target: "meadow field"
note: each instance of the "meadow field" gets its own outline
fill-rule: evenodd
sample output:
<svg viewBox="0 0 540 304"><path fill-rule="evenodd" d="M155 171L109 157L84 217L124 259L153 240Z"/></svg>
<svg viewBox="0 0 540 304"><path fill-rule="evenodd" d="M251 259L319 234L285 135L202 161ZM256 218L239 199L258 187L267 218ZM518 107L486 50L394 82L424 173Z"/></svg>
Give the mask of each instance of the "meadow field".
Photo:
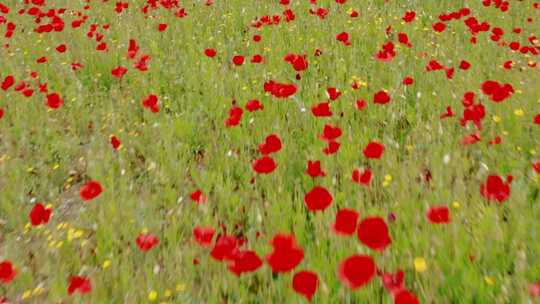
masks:
<svg viewBox="0 0 540 304"><path fill-rule="evenodd" d="M487 303L540 303L540 0L0 0L0 303L332 303Z"/></svg>

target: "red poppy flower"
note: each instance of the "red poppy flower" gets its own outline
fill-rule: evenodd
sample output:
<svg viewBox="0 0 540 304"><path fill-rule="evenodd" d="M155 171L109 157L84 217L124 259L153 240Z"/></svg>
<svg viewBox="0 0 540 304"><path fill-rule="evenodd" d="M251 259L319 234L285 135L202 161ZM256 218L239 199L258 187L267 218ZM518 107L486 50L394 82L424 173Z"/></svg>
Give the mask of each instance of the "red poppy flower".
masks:
<svg viewBox="0 0 540 304"><path fill-rule="evenodd" d="M459 142L463 145L469 145L474 144L480 141L481 139L480 132L475 132L475 133L468 135L464 136L464 138Z"/></svg>
<svg viewBox="0 0 540 304"><path fill-rule="evenodd" d="M236 55L234 56L233 56L232 60L234 64L234 65L239 66L241 66L244 62L244 56Z"/></svg>
<svg viewBox="0 0 540 304"><path fill-rule="evenodd" d="M150 109L153 113L156 113L160 111L160 109L158 103L158 98L156 95L152 94L151 94L144 98L143 97L142 105L143 103L143 107Z"/></svg>
<svg viewBox="0 0 540 304"><path fill-rule="evenodd" d="M47 95L47 99L46 103L49 107L53 109L57 109L62 105L64 104L64 100L56 93L52 93L52 94Z"/></svg>
<svg viewBox="0 0 540 304"><path fill-rule="evenodd" d="M507 61L506 60L503 64L503 68L507 70L508 70L512 69L514 62L511 60Z"/></svg>
<svg viewBox="0 0 540 304"><path fill-rule="evenodd" d="M358 239L365 245L374 250L383 251L391 244L392 240L389 234L388 228L383 218L379 217L367 217L360 222L358 226L357 235Z"/></svg>
<svg viewBox="0 0 540 304"><path fill-rule="evenodd" d="M538 125L540 125L540 113L539 113L537 114L536 114L533 120L534 123Z"/></svg>
<svg viewBox="0 0 540 304"><path fill-rule="evenodd" d="M429 209L426 213L426 217L430 223L435 224L447 224L451 221L449 208L446 206L434 206L429 208Z"/></svg>
<svg viewBox="0 0 540 304"><path fill-rule="evenodd" d="M494 175L489 175L485 183L481 184L480 189L481 195L485 198L491 201L496 201L501 203L508 199L510 193L510 189L509 185L510 185L511 178L507 178L506 183L500 176Z"/></svg>
<svg viewBox="0 0 540 304"><path fill-rule="evenodd" d="M306 70L308 66L307 57L306 55L290 54L289 54L284 57L284 61L285 61L291 64L291 65L295 71L300 72Z"/></svg>
<svg viewBox="0 0 540 304"><path fill-rule="evenodd" d="M374 95L373 102L377 104L385 104L389 103L391 99L387 92L381 90Z"/></svg>
<svg viewBox="0 0 540 304"><path fill-rule="evenodd" d="M231 258L233 253L237 249L238 243L237 238L231 235L222 235L217 238L215 245L210 253L211 257L216 260L220 261Z"/></svg>
<svg viewBox="0 0 540 304"><path fill-rule="evenodd" d="M489 96L492 101L497 102L501 102L510 97L514 92L513 85L506 83L507 84L502 84L496 81L491 80L487 80L482 84L481 88L483 93Z"/></svg>
<svg viewBox="0 0 540 304"><path fill-rule="evenodd" d="M69 279L69 285L67 290L69 295L71 295L76 292L77 292L81 294L86 294L92 291L92 285L90 279L86 277L82 276L71 276Z"/></svg>
<svg viewBox="0 0 540 304"><path fill-rule="evenodd" d="M295 84L291 84L279 83L272 80L271 80L264 83L264 91L266 92L270 92L274 97L281 98L286 98L291 96L295 94L297 90L297 86Z"/></svg>
<svg viewBox="0 0 540 304"><path fill-rule="evenodd" d="M352 209L340 209L336 215L335 222L332 227L335 233L342 235L346 235L348 236L353 235L356 230L359 214L358 212Z"/></svg>
<svg viewBox="0 0 540 304"><path fill-rule="evenodd" d="M407 11L402 18L403 21L407 23L414 21L416 14L414 11Z"/></svg>
<svg viewBox="0 0 540 304"><path fill-rule="evenodd" d="M212 48L208 48L204 50L204 54L208 57L212 58L216 56L217 52L215 49Z"/></svg>
<svg viewBox="0 0 540 304"><path fill-rule="evenodd" d="M501 143L502 142L502 138L500 136L496 136L494 139L489 141L488 143L491 145L497 145Z"/></svg>
<svg viewBox="0 0 540 304"><path fill-rule="evenodd" d="M243 251L237 250L232 253L228 268L231 272L238 276L244 273L253 272L260 268L263 263L259 256L253 251L247 250Z"/></svg>
<svg viewBox="0 0 540 304"><path fill-rule="evenodd" d="M202 190L199 189L191 193L190 197L192 201L196 202L197 204L201 204L207 201L208 200L208 196L204 195L202 191Z"/></svg>
<svg viewBox="0 0 540 304"><path fill-rule="evenodd" d="M168 25L163 23L159 23L161 24L158 24L158 28L157 28L159 32L163 32L167 29Z"/></svg>
<svg viewBox="0 0 540 304"><path fill-rule="evenodd" d="M213 237L215 233L215 229L214 228L209 226L207 227L196 226L193 230L193 235L195 239L198 244L204 247L210 246L212 242Z"/></svg>
<svg viewBox="0 0 540 304"><path fill-rule="evenodd" d="M36 203L29 214L29 217L31 221L32 225L36 226L48 223L49 220L52 212L52 208L45 208L45 206L41 203Z"/></svg>
<svg viewBox="0 0 540 304"><path fill-rule="evenodd" d="M264 107L259 100L254 99L247 102L245 107L249 112L253 112L264 109Z"/></svg>
<svg viewBox="0 0 540 304"><path fill-rule="evenodd" d="M31 97L33 94L34 90L30 89L26 89L22 91L23 96L27 97Z"/></svg>
<svg viewBox="0 0 540 304"><path fill-rule="evenodd" d="M331 141L328 141L327 145L323 150L323 151L326 155L330 155L336 153L339 149L341 145L340 143L334 140L329 140Z"/></svg>
<svg viewBox="0 0 540 304"><path fill-rule="evenodd" d="M321 168L321 163L320 161L316 161L314 162L310 160L308 160L308 166L305 172L307 174L314 178L320 176L318 177L322 177L326 176L326 174Z"/></svg>
<svg viewBox="0 0 540 304"><path fill-rule="evenodd" d="M110 139L110 143L114 150L118 150L120 147L122 143L121 142L117 137L113 135Z"/></svg>
<svg viewBox="0 0 540 304"><path fill-rule="evenodd" d="M444 69L445 67L442 65L436 60L431 60L426 67L426 71L436 71Z"/></svg>
<svg viewBox="0 0 540 304"><path fill-rule="evenodd" d="M456 70L452 67L453 68L448 68L445 70L446 76L448 79L452 79L455 71Z"/></svg>
<svg viewBox="0 0 540 304"><path fill-rule="evenodd" d="M540 297L540 282L536 282L538 283L533 283L529 284L529 295L532 297Z"/></svg>
<svg viewBox="0 0 540 304"><path fill-rule="evenodd" d="M273 273L283 273L288 272L295 268L304 258L304 252L296 243L296 241L293 235L279 233L274 236L271 242L273 250L270 254L266 256L266 260L272 269Z"/></svg>
<svg viewBox="0 0 540 304"><path fill-rule="evenodd" d="M404 272L400 270L399 270L394 273L383 273L381 277L382 279L383 285L387 291L388 291L393 294L397 292L398 292L404 288Z"/></svg>
<svg viewBox="0 0 540 304"><path fill-rule="evenodd" d="M468 70L469 69L471 65L468 61L464 60L463 59L460 63L460 69L464 70Z"/></svg>
<svg viewBox="0 0 540 304"><path fill-rule="evenodd" d="M136 40L130 38L129 43L127 58L130 59L134 59L136 56L139 50L139 46L137 44Z"/></svg>
<svg viewBox="0 0 540 304"><path fill-rule="evenodd" d="M319 280L317 274L313 272L309 271L299 271L293 276L293 280L292 284L294 291L302 295L310 302L317 289L319 284Z"/></svg>
<svg viewBox="0 0 540 304"><path fill-rule="evenodd" d="M252 167L254 171L260 174L268 174L272 172L277 168L277 164L272 157L265 156L256 160L252 163Z"/></svg>
<svg viewBox="0 0 540 304"><path fill-rule="evenodd" d="M6 260L5 260L1 262L0 263L0 283L4 284L8 284L9 283L14 279L17 274L17 272L10 261Z"/></svg>
<svg viewBox="0 0 540 304"><path fill-rule="evenodd" d="M380 159L380 158L384 152L385 148L384 145L379 143L375 141L371 141L364 149L363 152L364 156L369 159Z"/></svg>
<svg viewBox="0 0 540 304"><path fill-rule="evenodd" d="M143 252L147 252L155 247L160 243L160 239L156 236L152 234L142 234L142 233L136 238L136 243L139 249Z"/></svg>
<svg viewBox="0 0 540 304"><path fill-rule="evenodd" d="M349 40L349 34L346 32L342 32L336 35L336 39L344 44L344 45L348 46L352 45L351 44Z"/></svg>
<svg viewBox="0 0 540 304"><path fill-rule="evenodd" d="M485 115L485 108L483 104L479 103L477 104L470 104L472 105L466 107L463 112L463 116L460 120L460 124L464 127L467 123L469 121L473 122L478 129L482 129L482 120L484 119Z"/></svg>
<svg viewBox="0 0 540 304"><path fill-rule="evenodd" d="M182 18L187 16L187 14L185 10L185 8L179 8L175 13L174 15L179 18ZM207 3L211 3L211 0L207 0L207 1L206 5L210 5Z"/></svg>
<svg viewBox="0 0 540 304"><path fill-rule="evenodd" d="M333 101L337 100L342 94L338 89L333 87L328 87L326 91L329 98Z"/></svg>
<svg viewBox="0 0 540 304"><path fill-rule="evenodd" d="M362 110L367 106L367 102L366 101L362 99L358 99L355 104L356 108L361 111Z"/></svg>
<svg viewBox="0 0 540 304"><path fill-rule="evenodd" d="M142 54L141 55L138 61L134 64L134 68L138 69L139 71L143 72L148 70L148 64L151 59L152 58L148 55Z"/></svg>
<svg viewBox="0 0 540 304"><path fill-rule="evenodd" d="M394 304L418 304L420 303L416 296L412 293L405 289L402 289L402 290L396 293L394 297Z"/></svg>
<svg viewBox="0 0 540 304"><path fill-rule="evenodd" d="M537 162L533 162L532 165L533 168L536 173L540 174L540 161L535 161Z"/></svg>
<svg viewBox="0 0 540 304"><path fill-rule="evenodd" d="M340 280L344 285L353 290L360 288L370 282L376 273L376 266L373 260L370 256L362 255L353 255L340 262L338 270L338 275Z"/></svg>
<svg viewBox="0 0 540 304"><path fill-rule="evenodd" d="M356 183L361 184L367 186L369 185L372 178L372 171L368 168L367 168L362 171L358 169L354 169L352 173L352 180Z"/></svg>
<svg viewBox="0 0 540 304"><path fill-rule="evenodd" d="M484 81L481 87L483 93L487 95L491 95L495 93L495 92L500 86L500 84L498 82L490 80Z"/></svg>
<svg viewBox="0 0 540 304"><path fill-rule="evenodd" d="M250 62L253 63L262 63L264 60L263 56L259 54L256 54L252 56Z"/></svg>
<svg viewBox="0 0 540 304"><path fill-rule="evenodd" d="M404 85L409 86L407 85L412 85L414 83L414 79L412 77L408 76L404 78L402 82Z"/></svg>
<svg viewBox="0 0 540 304"><path fill-rule="evenodd" d="M6 76L1 84L1 86L2 90L7 91L15 82L15 80L13 76L9 75L7 76Z"/></svg>
<svg viewBox="0 0 540 304"><path fill-rule="evenodd" d="M397 54L395 50L395 46L390 40L383 45L381 49L375 56L376 59L384 62L388 62L392 60Z"/></svg>
<svg viewBox="0 0 540 304"><path fill-rule="evenodd" d="M333 141L338 138L342 135L342 129L336 126L335 128L333 125L329 124L325 124L323 131L323 133L321 136L322 139L328 141Z"/></svg>
<svg viewBox="0 0 540 304"><path fill-rule="evenodd" d="M413 47L412 46L412 44L410 43L408 35L405 33L400 32L399 34L398 32L398 41L402 44L406 45L409 48Z"/></svg>
<svg viewBox="0 0 540 304"><path fill-rule="evenodd" d="M274 134L270 134L272 135L267 136L264 143L260 144L259 147L259 152L263 155L268 155L272 153L278 152L282 149L282 144L281 140L278 135Z"/></svg>
<svg viewBox="0 0 540 304"><path fill-rule="evenodd" d="M437 32L442 32L446 29L446 25L445 24L441 22L436 22L438 23L433 24L433 29Z"/></svg>
<svg viewBox="0 0 540 304"><path fill-rule="evenodd" d="M111 71L112 75L117 78L122 78L127 72L128 71L127 68L123 67L124 66L119 66L117 67Z"/></svg>
<svg viewBox="0 0 540 304"><path fill-rule="evenodd" d="M66 52L67 48L65 44L60 44L62 45L58 45L56 48L57 52L62 53Z"/></svg>
<svg viewBox="0 0 540 304"><path fill-rule="evenodd" d="M330 107L328 102L323 102L312 106L311 110L313 115L316 117L328 117L332 116L332 111L331 113Z"/></svg>
<svg viewBox="0 0 540 304"><path fill-rule="evenodd" d="M96 46L96 50L99 51L107 51L107 44L106 42L102 42L100 43Z"/></svg>
<svg viewBox="0 0 540 304"><path fill-rule="evenodd" d="M229 127L233 127L239 125L241 121L243 115L243 111L242 108L235 106L233 106L229 111L229 115L225 123L226 126Z"/></svg>
<svg viewBox="0 0 540 304"><path fill-rule="evenodd" d="M83 201L87 201L91 200L95 198L101 194L103 190L101 184L96 181L92 180L83 185L83 186L80 190L80 196Z"/></svg>
<svg viewBox="0 0 540 304"><path fill-rule="evenodd" d="M304 198L304 202L309 210L314 212L319 211L323 211L331 205L333 198L331 194L324 187L320 186L314 186L312 190L307 193Z"/></svg>
<svg viewBox="0 0 540 304"><path fill-rule="evenodd" d="M475 96L476 96L474 92L471 92L469 91L465 93L464 94L462 102L463 106L468 107L474 105L475 101L474 102Z"/></svg>

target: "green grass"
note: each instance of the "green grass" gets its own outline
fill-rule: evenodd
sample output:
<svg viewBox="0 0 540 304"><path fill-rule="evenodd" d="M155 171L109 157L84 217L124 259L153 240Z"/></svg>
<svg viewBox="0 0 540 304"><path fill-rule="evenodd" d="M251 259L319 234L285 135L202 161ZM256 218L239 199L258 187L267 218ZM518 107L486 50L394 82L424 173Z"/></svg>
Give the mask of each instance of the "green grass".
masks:
<svg viewBox="0 0 540 304"><path fill-rule="evenodd" d="M13 9L6 17L18 25L13 39L0 38L11 47L0 49L0 78L10 74L33 83L29 71L39 71L39 79L64 98L65 104L57 110L48 110L41 92L27 99L14 90L0 91L0 108L6 109L0 125L0 260L11 260L19 275L9 284L0 285L0 294L15 303L147 303L150 291L157 291L157 303L300 303L306 301L291 288L292 273L273 275L267 263L256 272L236 277L194 242L191 230L197 225L226 226L229 232L245 235L248 247L263 257L271 251L270 240L278 232L293 233L305 253L305 260L294 270L309 269L319 274L320 284L312 303L392 303L378 277L359 291L350 291L339 282L336 272L339 261L355 253L371 254L382 271L405 270L405 285L424 303L529 303L528 284L540 281L540 223L539 180L530 163L538 158L540 127L531 122L540 109L540 70L526 66L539 58L518 53L489 40L490 33L479 33L477 45L469 43L470 35L462 20L449 22L445 32L436 34L431 27L439 14L469 7L476 18L506 30L502 40L527 42L528 36L538 34L540 11L532 8L532 1L512 1L508 13L482 5L481 1L348 1L344 6L329 0L319 0L317 6L331 10L325 21L308 13L309 1L292 0L290 6L297 16L293 22L256 29L248 26L256 16L279 14L285 9L276 1L217 0L209 7L198 1L181 1L189 16L179 19L163 8L151 12L147 20L141 12L142 1L135 1L120 15L114 14L114 2L91 1L88 21L79 29L70 28L72 17L66 14L66 28L62 33L36 34L32 17L17 14L21 1L3 1ZM393 242L383 253L372 251L353 238L335 236L330 227L339 208L355 208L362 216L396 214L395 222L388 223ZM473 126L460 127L462 95L473 90L486 109L481 142L466 147L459 144L463 137L476 131ZM279 166L273 174L255 177L250 163L259 156L256 146L272 133L280 135L284 148L274 156ZM509 199L502 204L486 202L478 190L489 174L514 176ZM384 31L391 24L394 32L406 32L414 48L396 46L397 56L390 62L379 62L373 56L387 40ZM304 194L319 183L332 192L334 203L324 212L310 213L304 205ZM253 113L245 112L241 125L231 129L224 126L233 99L242 107L254 97L262 101L265 110ZM488 78L513 85L517 93L502 103L491 102L479 89ZM328 156L321 152L325 145L318 137L326 122L342 127L341 148L337 154ZM281 101L263 92L264 81L297 82L299 89L295 96ZM332 106L332 118L314 118L309 107L327 99L324 91L331 85L344 93ZM151 56L148 72L138 72L126 58L129 38L138 40L140 51ZM53 215L48 225L31 227L27 216L36 201L52 205ZM449 225L430 225L424 216L429 205L450 205L452 221ZM94 289L90 294L67 296L68 276L78 274L90 277ZM289 53L308 54L309 67L300 81L294 80L295 72L282 58ZM79 188L90 178L101 182L105 191L96 199L86 203L79 198ZM99 29L108 45L108 52L95 52L96 42L85 37L91 23L110 24L110 30ZM134 241L143 229L160 237L160 245L146 254L139 251ZM370 188L351 183L352 169L369 165L375 174ZM387 148L380 161L365 160L361 151L370 140L382 141ZM425 66L431 58L457 69L452 81L442 71L425 73ZM304 173L307 160L320 160L328 176L314 180ZM48 0L48 7L82 11L85 1ZM161 112L153 113L141 106L143 96L158 94ZM381 107L371 102L374 92L387 89L393 101ZM190 193L199 188L210 198L200 206L190 201ZM352 47L343 46L334 37L343 30L350 33ZM427 262L426 272L415 272L413 258L422 256ZM411 25L400 22L406 10L416 10L417 18ZM110 74L120 64L130 69L121 81ZM235 68L230 61L234 54L246 55L246 64ZM124 143L119 151L114 151L108 141L112 133ZM356 91L350 88L353 75L368 84ZM443 121L438 118L450 105L457 116ZM249 64L250 56L259 53L265 57L265 64ZM215 47L219 54L211 60L203 55L204 48ZM361 97L369 103L364 111L356 110L354 102ZM428 184L421 181L423 170L429 169L434 179ZM467 72L456 67L463 58L473 65ZM53 49L60 43L68 44L68 52L60 54ZM400 81L409 74L416 82L405 88ZM516 62L512 71L500 67L507 59ZM497 135L503 137L500 146L486 144ZM73 72L70 63L81 62L85 68ZM346 13L351 7L361 14L351 19ZM156 29L159 22L170 26L161 34ZM522 36L510 33L513 27L523 27ZM41 55L50 58L47 64L35 63ZM250 39L255 32L263 37L259 44ZM312 56L317 47L324 53L319 57ZM386 174L392 179L383 187ZM524 116L513 114L522 108Z"/></svg>

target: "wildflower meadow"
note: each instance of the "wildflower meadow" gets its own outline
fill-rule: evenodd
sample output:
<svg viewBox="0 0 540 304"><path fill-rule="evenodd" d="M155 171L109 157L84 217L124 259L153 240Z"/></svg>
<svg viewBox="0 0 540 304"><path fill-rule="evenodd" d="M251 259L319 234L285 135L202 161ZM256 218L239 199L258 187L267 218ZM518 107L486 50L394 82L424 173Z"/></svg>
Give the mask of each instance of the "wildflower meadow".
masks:
<svg viewBox="0 0 540 304"><path fill-rule="evenodd" d="M112 303L220 303L320 303L469 304L540 303L540 1L531 0L0 0L0 303Z"/></svg>

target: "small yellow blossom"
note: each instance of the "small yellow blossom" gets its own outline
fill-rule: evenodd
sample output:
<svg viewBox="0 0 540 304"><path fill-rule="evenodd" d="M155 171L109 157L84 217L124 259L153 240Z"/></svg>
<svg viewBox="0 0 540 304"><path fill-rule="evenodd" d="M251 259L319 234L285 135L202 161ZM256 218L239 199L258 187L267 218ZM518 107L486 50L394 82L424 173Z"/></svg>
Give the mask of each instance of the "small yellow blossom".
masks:
<svg viewBox="0 0 540 304"><path fill-rule="evenodd" d="M31 296L31 292L30 290L26 290L22 295L22 299L24 300L30 297Z"/></svg>
<svg viewBox="0 0 540 304"><path fill-rule="evenodd" d="M427 265L425 259L422 257L416 257L414 260L414 266L416 271L422 273L420 272L424 272L427 268Z"/></svg>
<svg viewBox="0 0 540 304"><path fill-rule="evenodd" d="M157 300L158 294L156 291L152 290L148 295L148 300L152 302Z"/></svg>

